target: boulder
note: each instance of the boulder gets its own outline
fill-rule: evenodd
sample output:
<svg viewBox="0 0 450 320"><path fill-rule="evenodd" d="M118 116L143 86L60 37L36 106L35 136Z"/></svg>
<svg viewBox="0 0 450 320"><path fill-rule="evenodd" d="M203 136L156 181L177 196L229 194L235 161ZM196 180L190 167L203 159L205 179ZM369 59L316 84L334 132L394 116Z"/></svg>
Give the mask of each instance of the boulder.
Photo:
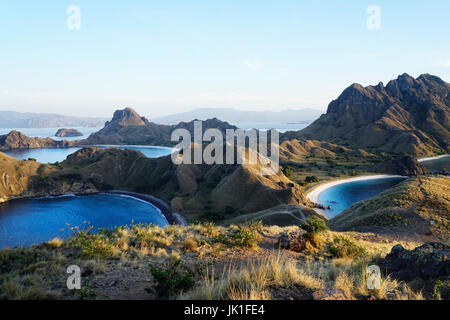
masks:
<svg viewBox="0 0 450 320"><path fill-rule="evenodd" d="M436 279L450 276L450 246L443 244L444 243L431 242L423 245L412 250L406 250L400 245L394 246L391 251L382 262L382 265L390 276L397 279L405 281L411 281L418 278L424 280Z"/></svg>
<svg viewBox="0 0 450 320"><path fill-rule="evenodd" d="M306 248L307 242L304 238L303 234L299 232L293 232L289 233L283 233L279 236L277 244L278 249L285 249L293 251L300 252L304 250Z"/></svg>

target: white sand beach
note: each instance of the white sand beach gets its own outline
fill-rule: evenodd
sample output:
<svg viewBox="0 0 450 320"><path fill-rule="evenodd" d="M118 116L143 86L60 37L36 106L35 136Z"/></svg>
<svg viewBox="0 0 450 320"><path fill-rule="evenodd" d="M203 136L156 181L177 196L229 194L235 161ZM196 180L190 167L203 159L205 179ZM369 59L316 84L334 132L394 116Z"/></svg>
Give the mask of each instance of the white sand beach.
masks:
<svg viewBox="0 0 450 320"><path fill-rule="evenodd" d="M396 175L365 175L367 176L362 176L334 181L320 185L307 194L306 197L311 201L315 203L318 203L318 198L320 194L321 193L331 187L342 184L357 181L368 180L384 178L405 177L404 176Z"/></svg>
<svg viewBox="0 0 450 320"><path fill-rule="evenodd" d="M447 157L449 157L450 155L448 154L444 155L442 155L433 157L429 157L423 158L418 159L418 162L423 162L435 160Z"/></svg>

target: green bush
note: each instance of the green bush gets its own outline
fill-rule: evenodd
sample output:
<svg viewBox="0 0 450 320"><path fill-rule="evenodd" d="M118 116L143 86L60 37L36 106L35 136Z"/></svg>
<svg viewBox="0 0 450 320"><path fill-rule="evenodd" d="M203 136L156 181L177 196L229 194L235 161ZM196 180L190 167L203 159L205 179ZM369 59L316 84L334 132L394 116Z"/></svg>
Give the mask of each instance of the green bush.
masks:
<svg viewBox="0 0 450 320"><path fill-rule="evenodd" d="M93 227L91 226L85 230L79 230L79 228L75 227L76 231L72 240L74 245L81 248L82 255L89 258L94 257L102 258L111 257L113 254L113 245L109 243L108 239L102 233L96 234L91 234L90 232Z"/></svg>
<svg viewBox="0 0 450 320"><path fill-rule="evenodd" d="M293 168L290 166L285 166L287 167L282 167L281 169L285 176L290 179L293 175Z"/></svg>
<svg viewBox="0 0 450 320"><path fill-rule="evenodd" d="M308 176L305 178L305 182L308 183L313 183L318 182L320 181L318 177L316 176Z"/></svg>
<svg viewBox="0 0 450 320"><path fill-rule="evenodd" d="M79 292L79 299L82 300L95 300L97 297L96 293L91 289L89 279L85 279L81 289Z"/></svg>
<svg viewBox="0 0 450 320"><path fill-rule="evenodd" d="M185 265L180 259L168 265L168 268L161 268L153 265L149 265L151 273L156 283L155 288L149 288L145 289L148 293L155 292L159 297L168 298L177 294L182 291L187 291L193 288L196 282L194 278L195 272Z"/></svg>
<svg viewBox="0 0 450 320"><path fill-rule="evenodd" d="M252 248L258 245L261 241L261 236L258 231L253 228L250 226L240 226L238 230L232 235L232 241L233 245L243 248Z"/></svg>
<svg viewBox="0 0 450 320"><path fill-rule="evenodd" d="M361 258L367 255L367 252L365 248L361 246L359 246L351 240L342 236L337 236L333 242L330 246L328 250L333 257L338 258L343 258L347 257L352 258Z"/></svg>
<svg viewBox="0 0 450 320"><path fill-rule="evenodd" d="M308 233L311 234L317 234L324 231L328 230L325 220L322 219L316 216L309 216L306 221L305 223L301 224L301 226L300 227Z"/></svg>

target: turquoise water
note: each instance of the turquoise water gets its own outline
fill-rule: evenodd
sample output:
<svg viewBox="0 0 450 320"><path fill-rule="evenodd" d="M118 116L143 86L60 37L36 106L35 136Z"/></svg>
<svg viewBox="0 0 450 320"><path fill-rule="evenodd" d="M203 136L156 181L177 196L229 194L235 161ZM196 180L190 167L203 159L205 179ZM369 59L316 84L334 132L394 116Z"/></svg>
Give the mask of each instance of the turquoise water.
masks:
<svg viewBox="0 0 450 320"><path fill-rule="evenodd" d="M69 226L86 226L90 223L93 227L93 232L98 231L98 228L109 228L135 223L150 223L161 226L169 225L166 218L160 213L159 209L148 203L132 197L104 194L85 196L67 196L13 201L0 205L0 248L20 246L24 247L45 242L57 237L64 239L69 238L73 233Z"/></svg>
<svg viewBox="0 0 450 320"><path fill-rule="evenodd" d="M10 156L20 160L25 160L31 158L33 158L42 163L50 163L61 162L65 160L67 156L81 149L80 147L75 147L71 148L51 148L29 149L16 150L4 151L4 153ZM156 158L172 154L175 151L171 148L152 146L94 146L101 148L109 148L114 147L122 149L129 149L142 152L146 156L150 158Z"/></svg>
<svg viewBox="0 0 450 320"><path fill-rule="evenodd" d="M445 170L445 171L449 172L450 170L450 155L448 155L443 157L429 160L421 161L420 163L424 166L432 173L441 172Z"/></svg>
<svg viewBox="0 0 450 320"><path fill-rule="evenodd" d="M372 197L399 183L406 179L401 177L388 177L384 178L372 179L358 181L354 181L340 184L329 188L320 193L318 197L318 203L323 205L326 207L331 206L331 210L325 210L325 212L329 218L334 217L355 203Z"/></svg>

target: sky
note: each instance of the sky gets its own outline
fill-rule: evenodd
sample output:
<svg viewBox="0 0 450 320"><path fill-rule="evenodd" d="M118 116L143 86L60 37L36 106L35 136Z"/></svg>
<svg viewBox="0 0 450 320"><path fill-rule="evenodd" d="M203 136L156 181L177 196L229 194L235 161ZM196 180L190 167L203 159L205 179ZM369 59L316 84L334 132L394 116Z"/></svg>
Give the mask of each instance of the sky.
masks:
<svg viewBox="0 0 450 320"><path fill-rule="evenodd" d="M343 89L356 82L365 85L385 83L405 72L415 77L423 73L431 73L450 83L450 1L388 0L321 1L317 0L240 0L140 1L72 0L10 1L0 0L0 110L13 110L23 112L48 112L72 115L110 117L115 109L126 106L135 108L140 114L152 118L202 107L228 107L243 110L272 110L311 108L326 110L328 103L339 96ZM67 12L72 5L79 9L79 20L75 11ZM374 4L380 11L367 11Z"/></svg>

